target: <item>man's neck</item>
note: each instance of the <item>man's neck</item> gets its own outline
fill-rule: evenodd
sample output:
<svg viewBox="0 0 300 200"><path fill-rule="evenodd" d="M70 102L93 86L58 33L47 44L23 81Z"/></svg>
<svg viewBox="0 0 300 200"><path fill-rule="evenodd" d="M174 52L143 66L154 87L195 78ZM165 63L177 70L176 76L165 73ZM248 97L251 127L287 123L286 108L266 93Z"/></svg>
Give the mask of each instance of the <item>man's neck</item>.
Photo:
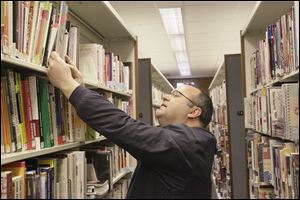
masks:
<svg viewBox="0 0 300 200"><path fill-rule="evenodd" d="M200 120L194 120L196 121L192 120L194 121L187 121L185 124L190 127L193 127L204 128L200 122L198 121Z"/></svg>

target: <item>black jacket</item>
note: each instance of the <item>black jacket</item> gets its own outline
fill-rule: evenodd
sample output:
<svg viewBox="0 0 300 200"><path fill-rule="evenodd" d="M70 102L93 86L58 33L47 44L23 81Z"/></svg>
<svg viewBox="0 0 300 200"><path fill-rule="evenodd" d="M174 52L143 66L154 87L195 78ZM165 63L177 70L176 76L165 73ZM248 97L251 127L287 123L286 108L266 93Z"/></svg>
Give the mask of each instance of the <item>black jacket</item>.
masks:
<svg viewBox="0 0 300 200"><path fill-rule="evenodd" d="M81 86L78 86L70 97L70 101L76 109L79 116L90 126L127 151L139 161L133 177L127 194L127 198L182 198L186 199L193 198L211 198L211 169L216 148L216 140L214 136L206 130L199 128L192 128L185 125L170 125L162 128L151 126L139 121L135 120L122 111L116 108L107 100L99 94Z"/></svg>

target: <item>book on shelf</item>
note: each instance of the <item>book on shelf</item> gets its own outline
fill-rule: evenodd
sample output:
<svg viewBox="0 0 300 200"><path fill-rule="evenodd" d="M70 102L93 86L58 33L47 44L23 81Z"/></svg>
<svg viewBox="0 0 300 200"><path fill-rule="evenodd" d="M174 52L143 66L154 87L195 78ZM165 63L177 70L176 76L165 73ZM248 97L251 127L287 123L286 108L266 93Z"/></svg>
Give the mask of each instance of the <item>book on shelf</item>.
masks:
<svg viewBox="0 0 300 200"><path fill-rule="evenodd" d="M249 179L250 188L265 188L265 186L272 188L271 192L267 194L277 198L296 198L300 188L297 187L299 176L299 165L297 168L297 163L296 159L298 158L299 154L296 149L295 143L289 142L283 142L279 140L273 139L266 136L262 136L257 133L250 133L254 136L249 140L250 146L248 154L248 165L250 168L249 173L250 181ZM255 198L256 197L258 198L259 193L252 192L251 196ZM296 164L294 167L292 163Z"/></svg>
<svg viewBox="0 0 300 200"><path fill-rule="evenodd" d="M12 187L12 196L15 198L22 198L24 199L26 194L25 193L26 189L25 186L25 182L26 168L24 160L23 162L19 162L11 163L7 165L3 166L1 166L1 170L5 171L9 171L12 172L12 176L10 176L11 180L10 180L8 176L5 177L7 177L6 181L6 185L10 183L12 183L13 184L9 186ZM1 190L1 195L2 193L2 188Z"/></svg>
<svg viewBox="0 0 300 200"><path fill-rule="evenodd" d="M69 19L69 8L67 2L33 1L34 2L25 1L19 2L1 1L1 58L3 55L1 74L1 155L7 164L1 166L1 199L24 198L85 198L87 193L86 161L87 157L85 151L61 151L65 146L49 149L50 152L59 151L49 155L47 148L75 142L73 146L77 147L90 142L84 142L88 139L93 140L99 139L100 133L90 129L78 116L75 109L63 95L61 91L53 86L45 76L47 62L51 52L55 50L65 61L65 55L69 56L73 64L81 70L83 65L89 64L80 56L81 52L80 46L90 44L79 44L79 38L82 33L78 25L80 20L74 17ZM96 44L95 60L94 71L83 74L88 77L94 76L96 88L103 87L110 91L111 101L116 107L133 116L133 100L126 97L127 101L119 97L121 93L133 90L133 62L122 63L121 56L107 50L100 44ZM129 154L117 146L111 145L105 149L109 154L111 168L109 172L111 184L129 165ZM109 186L108 181L89 182L95 191L97 197L104 195ZM36 153L48 155L37 158L32 158ZM23 152L25 157L30 159L22 161ZM11 162L11 160L22 160L17 162ZM16 67L10 67L18 63Z"/></svg>
<svg viewBox="0 0 300 200"><path fill-rule="evenodd" d="M216 186L218 194L223 198L230 198L232 194L231 192L230 173L230 163L229 152L230 154L229 145L229 133L227 128L228 122L227 113L227 109L226 98L227 100L226 91L226 81L224 80L221 84L215 87L210 89L210 96L212 100L213 106L213 110L212 121L210 124L210 130L215 136L217 140L217 144L218 152L215 158L213 166L213 176Z"/></svg>
<svg viewBox="0 0 300 200"><path fill-rule="evenodd" d="M251 73L251 90L253 90L291 73L299 69L299 49L297 51L297 44L299 47L299 39L297 33L297 27L299 23L299 17L296 10L294 5L287 13L283 15L274 23L266 27L265 34L265 38L258 41L258 49L252 55L250 59Z"/></svg>
<svg viewBox="0 0 300 200"><path fill-rule="evenodd" d="M266 88L263 88L244 100L245 110L245 123L247 127L271 136L283 138L295 141L299 140L299 112L298 114L299 107L298 103L299 99L299 90L298 92L299 84L297 83L286 83L279 86L270 86Z"/></svg>

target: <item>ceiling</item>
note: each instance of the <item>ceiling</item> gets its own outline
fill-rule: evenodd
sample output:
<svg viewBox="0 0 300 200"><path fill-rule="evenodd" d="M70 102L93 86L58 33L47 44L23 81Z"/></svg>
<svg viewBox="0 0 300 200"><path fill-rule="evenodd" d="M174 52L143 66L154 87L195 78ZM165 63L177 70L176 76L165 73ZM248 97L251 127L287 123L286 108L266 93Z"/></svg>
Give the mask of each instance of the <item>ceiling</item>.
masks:
<svg viewBox="0 0 300 200"><path fill-rule="evenodd" d="M245 26L249 19L256 2L238 1L219 1L214 2L206 1L110 1L111 5L116 9L126 25L134 34L138 36L138 52L139 58L151 58L153 64L168 78L179 78L180 74L177 66L176 59L159 13L159 8L182 7L182 12L183 22L186 42L191 69L192 77L212 77L223 62L224 58L224 54L240 53L240 32Z"/></svg>

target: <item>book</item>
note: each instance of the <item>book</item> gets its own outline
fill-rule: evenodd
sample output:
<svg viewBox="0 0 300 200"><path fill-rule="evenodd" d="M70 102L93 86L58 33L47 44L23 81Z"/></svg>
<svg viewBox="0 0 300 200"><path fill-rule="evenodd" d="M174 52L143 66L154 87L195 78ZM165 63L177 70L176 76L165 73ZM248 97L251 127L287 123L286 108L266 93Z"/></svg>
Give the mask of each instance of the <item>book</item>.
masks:
<svg viewBox="0 0 300 200"><path fill-rule="evenodd" d="M26 194L25 193L25 181L26 171L25 162L23 161L21 162L17 162L11 163L1 166L1 170L7 171L11 171L13 176L13 180L14 190L15 197L22 198L24 199Z"/></svg>
<svg viewBox="0 0 300 200"><path fill-rule="evenodd" d="M296 141L299 140L299 86L298 82L293 84L283 84L282 87L283 92L285 109L284 108L285 124L285 134L286 138Z"/></svg>
<svg viewBox="0 0 300 200"><path fill-rule="evenodd" d="M12 199L13 197L12 182L12 178L13 176L11 171L1 171L1 199Z"/></svg>

